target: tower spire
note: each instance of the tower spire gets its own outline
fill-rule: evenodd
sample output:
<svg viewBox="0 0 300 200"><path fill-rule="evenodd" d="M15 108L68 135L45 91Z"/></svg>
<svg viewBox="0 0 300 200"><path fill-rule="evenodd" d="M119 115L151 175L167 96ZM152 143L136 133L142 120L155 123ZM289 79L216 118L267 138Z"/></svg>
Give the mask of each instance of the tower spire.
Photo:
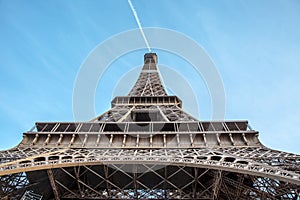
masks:
<svg viewBox="0 0 300 200"><path fill-rule="evenodd" d="M162 84L162 82L160 78L157 66L157 57L156 53L146 53L144 56L144 64L141 72L137 81L129 93L128 96L167 96L167 94Z"/></svg>

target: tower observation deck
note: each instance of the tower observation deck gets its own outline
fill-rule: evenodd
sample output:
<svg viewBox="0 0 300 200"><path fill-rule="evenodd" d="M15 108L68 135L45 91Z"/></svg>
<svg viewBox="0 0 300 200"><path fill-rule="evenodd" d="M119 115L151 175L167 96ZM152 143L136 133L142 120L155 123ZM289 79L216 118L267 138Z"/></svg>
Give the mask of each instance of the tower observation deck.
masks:
<svg viewBox="0 0 300 200"><path fill-rule="evenodd" d="M157 67L158 59L156 53L146 53L142 70L135 84L127 96L117 96L111 102L111 109L91 120L86 122L37 122L33 130L23 133L23 140L16 147L0 152L0 199L37 199L50 200L85 199L89 200L98 199L241 199L300 199L300 155L274 150L264 146L258 139L259 132L249 127L248 122L243 120L227 121L201 121L191 116L183 110L180 98L176 96L169 96L163 86Z"/></svg>

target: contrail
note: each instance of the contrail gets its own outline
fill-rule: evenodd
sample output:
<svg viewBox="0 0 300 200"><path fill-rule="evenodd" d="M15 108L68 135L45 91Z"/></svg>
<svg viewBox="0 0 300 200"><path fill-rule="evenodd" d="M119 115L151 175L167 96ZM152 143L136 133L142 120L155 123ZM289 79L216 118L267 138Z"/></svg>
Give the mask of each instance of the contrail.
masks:
<svg viewBox="0 0 300 200"><path fill-rule="evenodd" d="M128 2L133 13L135 18L140 31L143 38L149 51L150 53L151 51L151 49L146 37L143 30L137 14L136 10L135 10L131 1L132 0L128 0Z"/></svg>

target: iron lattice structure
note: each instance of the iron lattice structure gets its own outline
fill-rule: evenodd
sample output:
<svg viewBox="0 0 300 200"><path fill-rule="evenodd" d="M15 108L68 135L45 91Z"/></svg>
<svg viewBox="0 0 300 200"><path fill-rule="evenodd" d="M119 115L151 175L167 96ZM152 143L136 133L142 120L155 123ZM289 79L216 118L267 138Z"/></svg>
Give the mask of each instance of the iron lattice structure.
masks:
<svg viewBox="0 0 300 200"><path fill-rule="evenodd" d="M161 82L157 68L157 56L153 53L147 53L144 57L144 65L137 81L128 96L117 97L112 100L111 109L98 117L88 122L66 122L36 123L35 128L25 133L22 142L14 148L0 152L0 184L0 199L141 199L299 199L300 185L300 156L293 154L270 149L262 145L258 138L258 132L250 128L247 121L199 121L182 110L182 102L177 96L168 96Z"/></svg>

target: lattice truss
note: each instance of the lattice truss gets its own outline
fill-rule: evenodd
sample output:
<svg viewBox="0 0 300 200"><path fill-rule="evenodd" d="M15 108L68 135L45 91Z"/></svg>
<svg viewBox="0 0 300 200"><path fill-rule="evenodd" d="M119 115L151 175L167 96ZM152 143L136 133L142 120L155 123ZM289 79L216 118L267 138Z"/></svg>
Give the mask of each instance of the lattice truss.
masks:
<svg viewBox="0 0 300 200"><path fill-rule="evenodd" d="M135 199L239 199L250 199L263 198L276 199L280 198L285 199L291 199L296 197L295 188L291 185L269 179L250 176L246 176L223 171L179 166L167 166L143 164L135 165L127 165L123 164L117 165L104 165L84 166L58 169L53 172L54 176L59 177L67 177L67 181L57 177L55 181L61 194L61 198L68 199ZM277 191L279 187L284 189Z"/></svg>
<svg viewBox="0 0 300 200"><path fill-rule="evenodd" d="M167 95L160 79L156 64L156 60L157 58L155 54L149 54L149 56L148 57L146 53L144 60L144 65L139 77L137 81L132 89L128 95L129 96L165 96Z"/></svg>
<svg viewBox="0 0 300 200"><path fill-rule="evenodd" d="M25 133L22 142L15 148L0 152L0 199L26 199L35 197L41 199L173 199L300 199L300 155L273 150L262 145L258 139L258 132L250 128L247 121L199 121L183 111L181 100L175 96L167 96L160 80L156 66L157 58L155 53L145 54L145 62L141 73L129 96L113 98L111 109L98 117L88 122L65 122L37 123L33 129Z"/></svg>
<svg viewBox="0 0 300 200"><path fill-rule="evenodd" d="M63 151L59 149L36 148L16 149L10 151L2 152L1 157L15 157L21 154L28 157L14 166L10 165L6 168L1 168L1 172L9 170L16 172L9 176L2 176L3 179L10 179L14 182L4 181L6 190L2 194L11 194L12 188L31 188L23 171L34 170L26 172L29 179L34 181L33 185L38 185L45 189L46 185L53 186L46 191L54 191L62 198L94 198L99 199L112 198L125 199L123 198L158 199L164 198L173 199L254 199L258 198L275 199L299 199L299 177L295 180L300 167L294 166L294 172L289 168L278 166L287 166L291 159L300 161L299 155L289 154L264 148L249 148L240 148L236 152L234 148L192 149L101 149L68 149ZM234 151L238 156L226 152ZM262 164L261 156L267 161ZM22 178L16 179L20 174ZM38 173L34 171L39 169ZM57 167L52 170L53 166Z"/></svg>
<svg viewBox="0 0 300 200"><path fill-rule="evenodd" d="M297 186L270 179L233 173L224 171L193 167L174 166L170 165L136 164L129 165L127 164L110 164L108 165L96 165L90 166L84 165L77 167L62 168L46 170L53 178L57 193L61 199L108 199L106 198L115 199L255 199L259 198L270 199L297 199ZM39 179L35 181L43 181Z"/></svg>
<svg viewBox="0 0 300 200"><path fill-rule="evenodd" d="M150 72L149 74L149 70L147 71L142 72L137 81L135 85L131 91L130 90L129 96L162 96L167 95L164 89L160 80L158 72Z"/></svg>

